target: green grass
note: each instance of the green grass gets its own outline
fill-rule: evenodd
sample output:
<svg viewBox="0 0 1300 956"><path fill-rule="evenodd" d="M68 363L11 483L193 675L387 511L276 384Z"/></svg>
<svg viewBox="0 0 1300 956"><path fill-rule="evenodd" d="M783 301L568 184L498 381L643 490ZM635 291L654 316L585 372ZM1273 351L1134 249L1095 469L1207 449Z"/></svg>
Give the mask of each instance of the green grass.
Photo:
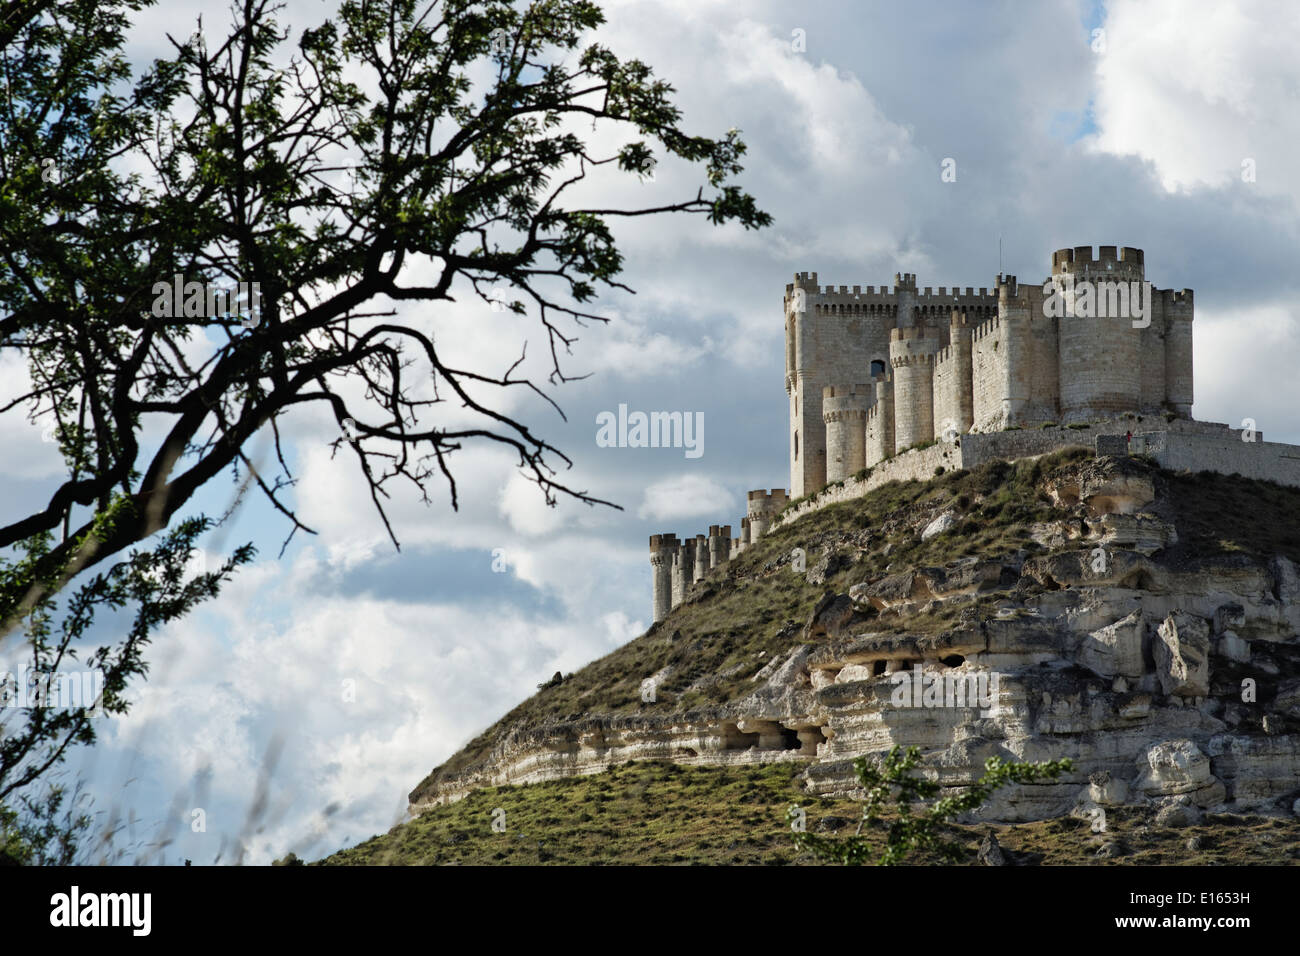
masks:
<svg viewBox="0 0 1300 956"><path fill-rule="evenodd" d="M816 859L795 851L784 812L792 802L806 809L808 830L845 837L855 831L862 805L848 798L817 798L804 793L796 776L803 765L779 764L742 767L686 767L661 761L620 765L597 775L478 791L456 803L430 809L417 818L320 862L326 865L635 865L815 865ZM1040 855L1042 864L1293 864L1300 856L1300 821L1231 816L1207 817L1203 825L1181 830L1152 827L1148 810L1108 810L1106 834L1094 834L1088 821L1066 818L993 828L1004 849ZM986 827L953 827L948 835L974 852ZM1098 859L1096 850L1109 841L1119 842L1123 853L1115 859ZM495 809L504 810L504 833L492 830ZM1189 837L1199 837L1203 845L1195 851L1186 848ZM922 854L908 862L926 864L938 861Z"/></svg>

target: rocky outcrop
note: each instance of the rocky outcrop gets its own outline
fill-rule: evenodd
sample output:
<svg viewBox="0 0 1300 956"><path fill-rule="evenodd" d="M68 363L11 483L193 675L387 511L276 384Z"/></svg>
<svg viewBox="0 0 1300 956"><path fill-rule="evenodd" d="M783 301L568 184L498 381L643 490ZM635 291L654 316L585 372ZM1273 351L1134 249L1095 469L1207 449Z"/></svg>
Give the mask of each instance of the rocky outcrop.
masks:
<svg viewBox="0 0 1300 956"><path fill-rule="evenodd" d="M1169 558L1165 545L1178 539L1148 479L1123 466L1087 462L1079 473L1047 485L1046 493L1066 514L1059 523L1082 530L1052 553L959 558L939 566L889 570L823 596L805 622L789 625L790 647L744 672L744 692L720 705L665 712L646 705L639 714L598 714L505 732L482 759L465 768L438 774L412 795L412 809L456 799L475 788L590 773L625 760L657 758L697 765L799 761L810 793L855 792L854 758L900 746L922 748L924 772L948 789L977 780L990 756L1026 762L1070 757L1074 769L1052 782L1006 788L980 810L978 819L1011 823L1123 805L1148 805L1167 826L1187 826L1214 809L1290 812L1300 793L1300 572L1285 556L1262 560L1236 555ZM916 537L936 520L932 513L917 516ZM1168 529L1143 538L1132 530L1141 524ZM842 554L870 550L858 540Z"/></svg>

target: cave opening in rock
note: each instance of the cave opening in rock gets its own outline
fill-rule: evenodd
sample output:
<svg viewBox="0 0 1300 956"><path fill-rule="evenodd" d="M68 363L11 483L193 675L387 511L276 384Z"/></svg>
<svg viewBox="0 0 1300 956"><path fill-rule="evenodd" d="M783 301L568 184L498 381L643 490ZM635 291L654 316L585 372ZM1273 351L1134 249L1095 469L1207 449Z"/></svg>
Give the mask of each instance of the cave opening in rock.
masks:
<svg viewBox="0 0 1300 956"><path fill-rule="evenodd" d="M878 677L885 676L887 667L887 661L882 659L872 663L872 673L873 677Z"/></svg>
<svg viewBox="0 0 1300 956"><path fill-rule="evenodd" d="M964 656L957 654L953 654L941 658L941 662L945 667L952 668L961 666L965 661Z"/></svg>
<svg viewBox="0 0 1300 956"><path fill-rule="evenodd" d="M820 726L802 727L796 732L800 744L799 748L802 754L809 756L817 756L819 746L827 741L828 737Z"/></svg>
<svg viewBox="0 0 1300 956"><path fill-rule="evenodd" d="M723 726L722 735L722 745L724 750L746 750L750 748L759 746L760 740L760 733L748 733L741 731L735 723L728 723Z"/></svg>
<svg viewBox="0 0 1300 956"><path fill-rule="evenodd" d="M725 751L742 751L754 748L764 751L808 751L810 739L814 756L816 744L826 740L817 728L810 728L816 732L814 737L806 730L789 729L774 721L761 721L745 720L746 726L751 727L750 731L741 730L738 723L725 723L722 728L722 746Z"/></svg>
<svg viewBox="0 0 1300 956"><path fill-rule="evenodd" d="M1124 578L1120 583L1120 587L1142 590L1151 590L1154 583L1152 576L1144 570L1138 570Z"/></svg>

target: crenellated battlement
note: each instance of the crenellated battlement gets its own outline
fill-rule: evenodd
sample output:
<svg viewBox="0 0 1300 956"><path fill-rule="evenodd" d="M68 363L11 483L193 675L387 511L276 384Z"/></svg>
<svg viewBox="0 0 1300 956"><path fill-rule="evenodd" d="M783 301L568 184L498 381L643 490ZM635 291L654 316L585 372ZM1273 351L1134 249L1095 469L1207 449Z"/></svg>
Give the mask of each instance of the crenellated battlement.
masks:
<svg viewBox="0 0 1300 956"><path fill-rule="evenodd" d="M1098 247L1095 254L1092 246L1082 246L1057 250L1052 257L1052 275L1072 274L1077 275L1120 275L1132 279L1142 279L1144 275L1144 250L1131 247L1103 246Z"/></svg>
<svg viewBox="0 0 1300 956"><path fill-rule="evenodd" d="M767 492L761 489L748 491L747 496L747 504L748 516L752 519L756 516L764 514L774 514L784 509L788 503L788 497L785 489L777 488Z"/></svg>
<svg viewBox="0 0 1300 956"><path fill-rule="evenodd" d="M891 355L890 361L893 368L898 369L919 365L933 365L936 358L937 352L926 352L924 353L911 353L895 355Z"/></svg>
<svg viewBox="0 0 1300 956"><path fill-rule="evenodd" d="M895 328L890 331L889 354L890 365L894 370L919 364L932 364L940 345L940 340L933 329L923 326L907 328Z"/></svg>
<svg viewBox="0 0 1300 956"><path fill-rule="evenodd" d="M651 535L649 539L649 547L652 554L661 551L671 551L679 547L680 544L675 533L659 534Z"/></svg>
<svg viewBox="0 0 1300 956"><path fill-rule="evenodd" d="M866 410L875 401L875 386L868 384L856 384L852 385L834 385L824 387L822 404L824 421L828 423L859 419L865 416Z"/></svg>
<svg viewBox="0 0 1300 956"><path fill-rule="evenodd" d="M999 333L1001 329L1001 322L1000 318L993 318L976 326L972 332L972 343L978 342L990 335Z"/></svg>

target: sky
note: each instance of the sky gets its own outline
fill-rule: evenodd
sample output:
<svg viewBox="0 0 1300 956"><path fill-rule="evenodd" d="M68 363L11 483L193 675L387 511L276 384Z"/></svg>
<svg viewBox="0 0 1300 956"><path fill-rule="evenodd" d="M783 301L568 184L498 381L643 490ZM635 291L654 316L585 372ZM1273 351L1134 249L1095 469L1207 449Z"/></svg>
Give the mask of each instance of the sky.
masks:
<svg viewBox="0 0 1300 956"><path fill-rule="evenodd" d="M500 400L574 460L563 481L623 508L546 503L500 448L469 448L455 457L460 508L436 485L429 504L398 493L389 507L403 549L393 549L351 458L331 455L336 424L310 408L285 423L299 516L314 529L277 557L288 524L255 497L202 544L209 562L250 540L260 551L215 600L159 634L129 716L100 721L100 745L74 754L66 773L83 781L93 813L126 821L124 843L170 842L154 860L262 864L291 852L313 859L383 831L404 817L407 793L431 770L559 670L568 674L637 636L652 622L647 536L664 530L690 536L718 523L738 529L748 489L787 487L782 295L794 272L816 271L822 284L890 285L895 272L915 272L919 286L992 286L1000 265L1023 282L1042 282L1054 248L1107 244L1144 248L1148 279L1160 288L1195 289L1195 418L1234 424L1253 418L1268 440L1300 442L1298 218L1300 129L1300 7L1292 3L1142 2L905 3L624 0L603 4L608 22L593 37L625 58L641 58L673 84L687 131L716 137L736 126L749 146L740 183L775 220L759 233L684 216L643 218L614 225L633 294L603 295L595 308L611 321L580 328L564 369L585 378L547 389L566 417L535 398L505 396ZM545 378L545 341L536 318L494 312L468 294L432 308L440 346L460 362L502 371L528 341L528 370ZM15 514L48 497L60 464L36 426L2 415L0 494ZM596 417L619 408L703 415L703 451L599 446ZM695 193L702 171L665 161L652 181L594 182L588 195L649 205ZM128 53L135 64L159 53L162 34L189 35L199 4L172 1L137 16ZM299 0L281 15L291 40L334 10L334 3ZM222 512L235 488L224 475L195 502L195 510ZM207 8L204 29L218 30L217 8ZM940 178L946 160L956 161L956 181ZM272 466L260 438L251 456Z"/></svg>

